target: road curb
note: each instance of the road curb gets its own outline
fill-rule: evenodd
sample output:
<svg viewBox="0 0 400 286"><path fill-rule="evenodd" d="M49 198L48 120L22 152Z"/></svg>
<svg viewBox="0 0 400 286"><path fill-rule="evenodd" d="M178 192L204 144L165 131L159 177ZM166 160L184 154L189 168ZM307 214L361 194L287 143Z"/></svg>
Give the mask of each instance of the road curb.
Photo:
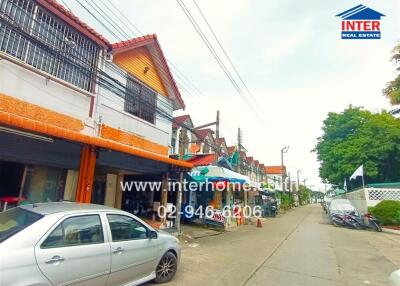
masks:
<svg viewBox="0 0 400 286"><path fill-rule="evenodd" d="M400 230L396 230L388 228L382 228L383 232L386 233L395 234L400 235Z"/></svg>

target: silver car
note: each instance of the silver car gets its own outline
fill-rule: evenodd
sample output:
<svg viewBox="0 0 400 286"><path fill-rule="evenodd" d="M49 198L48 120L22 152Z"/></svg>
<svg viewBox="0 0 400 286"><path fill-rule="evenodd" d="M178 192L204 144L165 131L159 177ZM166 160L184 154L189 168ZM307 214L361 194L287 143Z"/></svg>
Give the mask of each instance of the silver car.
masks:
<svg viewBox="0 0 400 286"><path fill-rule="evenodd" d="M180 257L181 248L176 238L166 233L158 232L141 220L129 213L105 206L89 204L67 203L45 203L21 206L9 210L0 214L0 286L27 286L64 285L97 286L104 285L113 286L122 285L126 286L137 285L152 280L159 283L169 282L176 273Z"/></svg>

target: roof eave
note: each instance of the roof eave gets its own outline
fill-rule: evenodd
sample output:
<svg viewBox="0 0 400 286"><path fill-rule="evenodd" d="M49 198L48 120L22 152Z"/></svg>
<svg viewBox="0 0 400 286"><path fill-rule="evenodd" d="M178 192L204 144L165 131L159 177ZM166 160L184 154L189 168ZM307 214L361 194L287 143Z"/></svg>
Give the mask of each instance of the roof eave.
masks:
<svg viewBox="0 0 400 286"><path fill-rule="evenodd" d="M119 43L111 44L111 53L116 54L122 53L136 48L149 45L154 44L157 52L158 52L162 67L164 68L165 74L170 83L172 87L172 92L171 97L173 101L173 110L185 109L186 106L183 100L175 80L170 69L164 54L159 43L155 34L151 35L148 35L137 38Z"/></svg>
<svg viewBox="0 0 400 286"><path fill-rule="evenodd" d="M100 46L105 49L109 49L111 46L110 42L98 33L92 29L86 24L80 21L81 25L75 19L74 21L73 17L79 18L72 14L68 15L60 9L65 9L61 4L55 3L60 6L58 8L53 1L45 0L36 0L37 4L38 4L58 17L77 30L82 33Z"/></svg>

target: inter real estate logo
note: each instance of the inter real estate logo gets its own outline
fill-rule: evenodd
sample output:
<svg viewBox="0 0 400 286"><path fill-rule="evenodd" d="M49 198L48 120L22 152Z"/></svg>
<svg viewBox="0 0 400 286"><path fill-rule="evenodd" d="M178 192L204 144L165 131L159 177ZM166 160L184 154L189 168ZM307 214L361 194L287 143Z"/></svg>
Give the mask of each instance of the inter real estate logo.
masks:
<svg viewBox="0 0 400 286"><path fill-rule="evenodd" d="M341 39L381 39L381 34L380 19L384 15L370 8L360 4L335 16L342 18L341 25Z"/></svg>

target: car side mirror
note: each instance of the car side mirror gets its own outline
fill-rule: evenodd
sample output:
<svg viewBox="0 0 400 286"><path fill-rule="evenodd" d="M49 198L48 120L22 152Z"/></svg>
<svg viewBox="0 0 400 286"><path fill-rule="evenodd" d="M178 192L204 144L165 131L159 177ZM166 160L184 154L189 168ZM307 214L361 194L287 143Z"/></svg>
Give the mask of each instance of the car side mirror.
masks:
<svg viewBox="0 0 400 286"><path fill-rule="evenodd" d="M154 230L150 230L149 234L149 238L152 239L157 239L158 237L158 233L155 231Z"/></svg>

